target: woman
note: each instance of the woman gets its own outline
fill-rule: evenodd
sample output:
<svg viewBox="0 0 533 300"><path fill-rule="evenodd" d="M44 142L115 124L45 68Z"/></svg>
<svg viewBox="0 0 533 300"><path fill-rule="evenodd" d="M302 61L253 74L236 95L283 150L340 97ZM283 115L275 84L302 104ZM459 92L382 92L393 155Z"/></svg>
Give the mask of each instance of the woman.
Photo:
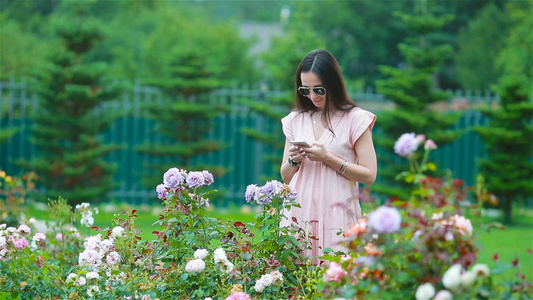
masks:
<svg viewBox="0 0 533 300"><path fill-rule="evenodd" d="M371 132L376 119L375 115L358 107L349 97L337 61L327 50L314 50L303 59L297 68L295 81L297 86L295 109L281 120L286 139L281 170L282 179L298 192L297 201L302 208L293 207L290 211L283 212L287 217L280 225L289 226L295 219L299 226L312 233L318 240L313 239L313 249L305 254L315 256L321 256L326 248L331 248L337 252L346 249L340 245L343 235L337 235L362 216L358 198L358 182L370 185L375 182L377 171L377 161ZM292 145L291 141L305 141L311 147Z"/></svg>

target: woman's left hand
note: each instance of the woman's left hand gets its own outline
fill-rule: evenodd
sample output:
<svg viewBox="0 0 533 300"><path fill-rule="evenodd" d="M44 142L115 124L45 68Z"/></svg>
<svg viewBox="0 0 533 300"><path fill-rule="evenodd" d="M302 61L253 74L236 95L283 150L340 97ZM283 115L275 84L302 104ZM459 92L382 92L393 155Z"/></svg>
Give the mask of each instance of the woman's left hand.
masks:
<svg viewBox="0 0 533 300"><path fill-rule="evenodd" d="M305 150L305 155L309 160L314 161L324 161L329 156L329 152L325 146L326 145L324 145L320 143L314 143L308 148L303 148L304 152Z"/></svg>

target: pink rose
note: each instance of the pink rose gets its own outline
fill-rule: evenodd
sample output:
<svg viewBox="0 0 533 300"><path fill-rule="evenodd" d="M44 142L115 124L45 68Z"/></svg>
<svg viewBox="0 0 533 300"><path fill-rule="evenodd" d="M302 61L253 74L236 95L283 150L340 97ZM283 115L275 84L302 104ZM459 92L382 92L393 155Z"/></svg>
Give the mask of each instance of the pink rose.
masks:
<svg viewBox="0 0 533 300"><path fill-rule="evenodd" d="M33 236L33 241L37 242L38 243L42 241L46 240L46 235L43 233L39 233L41 232L37 233Z"/></svg>
<svg viewBox="0 0 533 300"><path fill-rule="evenodd" d="M18 249L23 249L27 247L28 245L28 241L26 239L22 238L18 239L17 237L14 242L14 247Z"/></svg>
<svg viewBox="0 0 533 300"><path fill-rule="evenodd" d="M234 293L226 298L224 299L227 300L252 300L251 296L244 292L236 292L238 293Z"/></svg>
<svg viewBox="0 0 533 300"><path fill-rule="evenodd" d="M22 236L27 236L31 234L31 230L30 227L24 224L23 224L21 225L20 225L17 231Z"/></svg>
<svg viewBox="0 0 533 300"><path fill-rule="evenodd" d="M348 230L344 232L344 236L347 237L354 236L358 236L361 234L366 232L367 223L366 219L362 218L364 219L360 219L357 224L353 224Z"/></svg>
<svg viewBox="0 0 533 300"><path fill-rule="evenodd" d="M331 262L328 269L324 275L323 279L325 282L329 281L333 281L340 282L341 278L347 275L347 272L343 269L341 265L335 262Z"/></svg>
<svg viewBox="0 0 533 300"><path fill-rule="evenodd" d="M455 224L459 231L461 235L465 236L463 235L471 236L473 231L473 227L470 220L464 217L464 216L455 215L451 217L450 216L450 220L455 222Z"/></svg>
<svg viewBox="0 0 533 300"><path fill-rule="evenodd" d="M424 149L427 150L433 150L437 149L437 145L435 143L432 139L428 139L428 141L427 139L424 145Z"/></svg>

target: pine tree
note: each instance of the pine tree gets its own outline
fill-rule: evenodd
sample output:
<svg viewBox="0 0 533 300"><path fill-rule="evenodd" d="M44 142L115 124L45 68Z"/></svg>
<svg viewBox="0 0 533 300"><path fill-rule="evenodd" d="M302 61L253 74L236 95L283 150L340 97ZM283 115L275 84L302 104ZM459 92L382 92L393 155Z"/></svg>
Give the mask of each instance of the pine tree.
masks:
<svg viewBox="0 0 533 300"><path fill-rule="evenodd" d="M532 141L533 137L533 103L532 99L533 59L531 48L533 37L531 30L533 23L530 13L532 8L531 2L521 2L509 3L507 9L513 23L513 27L510 34L505 41L506 45L500 54L497 64L504 74L493 89L500 95L500 102L498 107L487 107L481 108L481 112L489 118L489 126L474 128L486 145L488 157L479 161L480 167L485 176L488 190L497 196L502 206L504 213L504 223L512 223L512 216L513 204L521 200L529 200L533 195L533 164L531 160L533 153Z"/></svg>
<svg viewBox="0 0 533 300"><path fill-rule="evenodd" d="M209 104L208 91L224 86L228 83L220 79L216 68L208 63L207 54L196 48L188 49L178 49L165 58L167 71L166 75L160 77L147 79L146 83L161 89L165 95L162 101L149 104L146 108L157 123L156 132L167 138L166 142L157 143L147 142L137 147L137 151L153 156L169 158L172 163L153 164L147 165L147 174L142 182L147 187L154 187L161 182L161 175L171 167L176 167L191 170L208 170L217 177L223 176L228 170L223 166L208 165L202 162L194 163L192 159L196 156L222 150L228 146L224 142L213 140L207 140L206 136L213 128L214 118L226 111L226 107Z"/></svg>
<svg viewBox="0 0 533 300"><path fill-rule="evenodd" d="M381 111L377 114L378 120L375 127L382 133L374 137L376 146L382 148L384 154L378 157L380 181L373 185L372 191L379 194L386 195L407 196L407 188L395 180L396 175L408 168L405 161L400 159L393 151L394 142L404 133L425 134L427 138L432 139L440 146L450 143L459 137L462 133L452 128L460 117L459 113L447 113L433 109L432 104L448 99L449 95L437 87L437 75L443 63L452 51L451 46L444 44L437 44L435 36L443 26L453 19L452 15L435 16L428 10L426 1L420 1L415 14L411 15L399 12L396 14L403 22L408 29L416 35L411 38L407 38L405 42L399 45L399 49L405 58L406 67L381 66L380 71L389 78L377 82L377 90L394 103L394 109Z"/></svg>
<svg viewBox="0 0 533 300"><path fill-rule="evenodd" d="M34 88L38 95L38 106L32 116L33 124L31 142L39 148L41 155L33 159L19 162L22 168L37 172L40 184L46 189L44 197L55 198L62 196L72 204L105 200L106 193L114 187L113 175L117 167L106 162L103 158L119 146L103 143L102 134L120 114L103 108L105 103L116 98L120 91L119 85L110 83L105 76L108 67L106 63L86 61L85 58L95 45L104 38L100 25L85 13L88 6L81 3L65 4L64 9L73 13L57 20L56 33L63 43L50 54L49 62L35 72L35 81Z"/></svg>

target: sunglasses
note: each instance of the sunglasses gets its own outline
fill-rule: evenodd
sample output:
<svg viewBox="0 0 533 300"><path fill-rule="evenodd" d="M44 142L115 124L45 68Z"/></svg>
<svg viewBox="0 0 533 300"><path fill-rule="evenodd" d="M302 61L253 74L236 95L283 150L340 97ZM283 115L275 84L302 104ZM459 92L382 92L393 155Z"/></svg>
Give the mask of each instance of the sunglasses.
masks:
<svg viewBox="0 0 533 300"><path fill-rule="evenodd" d="M312 88L306 87L299 87L298 90L301 95L305 96L309 96L311 92L312 89L314 93L319 96L323 96L326 95L326 89L322 87L317 87L310 89Z"/></svg>

